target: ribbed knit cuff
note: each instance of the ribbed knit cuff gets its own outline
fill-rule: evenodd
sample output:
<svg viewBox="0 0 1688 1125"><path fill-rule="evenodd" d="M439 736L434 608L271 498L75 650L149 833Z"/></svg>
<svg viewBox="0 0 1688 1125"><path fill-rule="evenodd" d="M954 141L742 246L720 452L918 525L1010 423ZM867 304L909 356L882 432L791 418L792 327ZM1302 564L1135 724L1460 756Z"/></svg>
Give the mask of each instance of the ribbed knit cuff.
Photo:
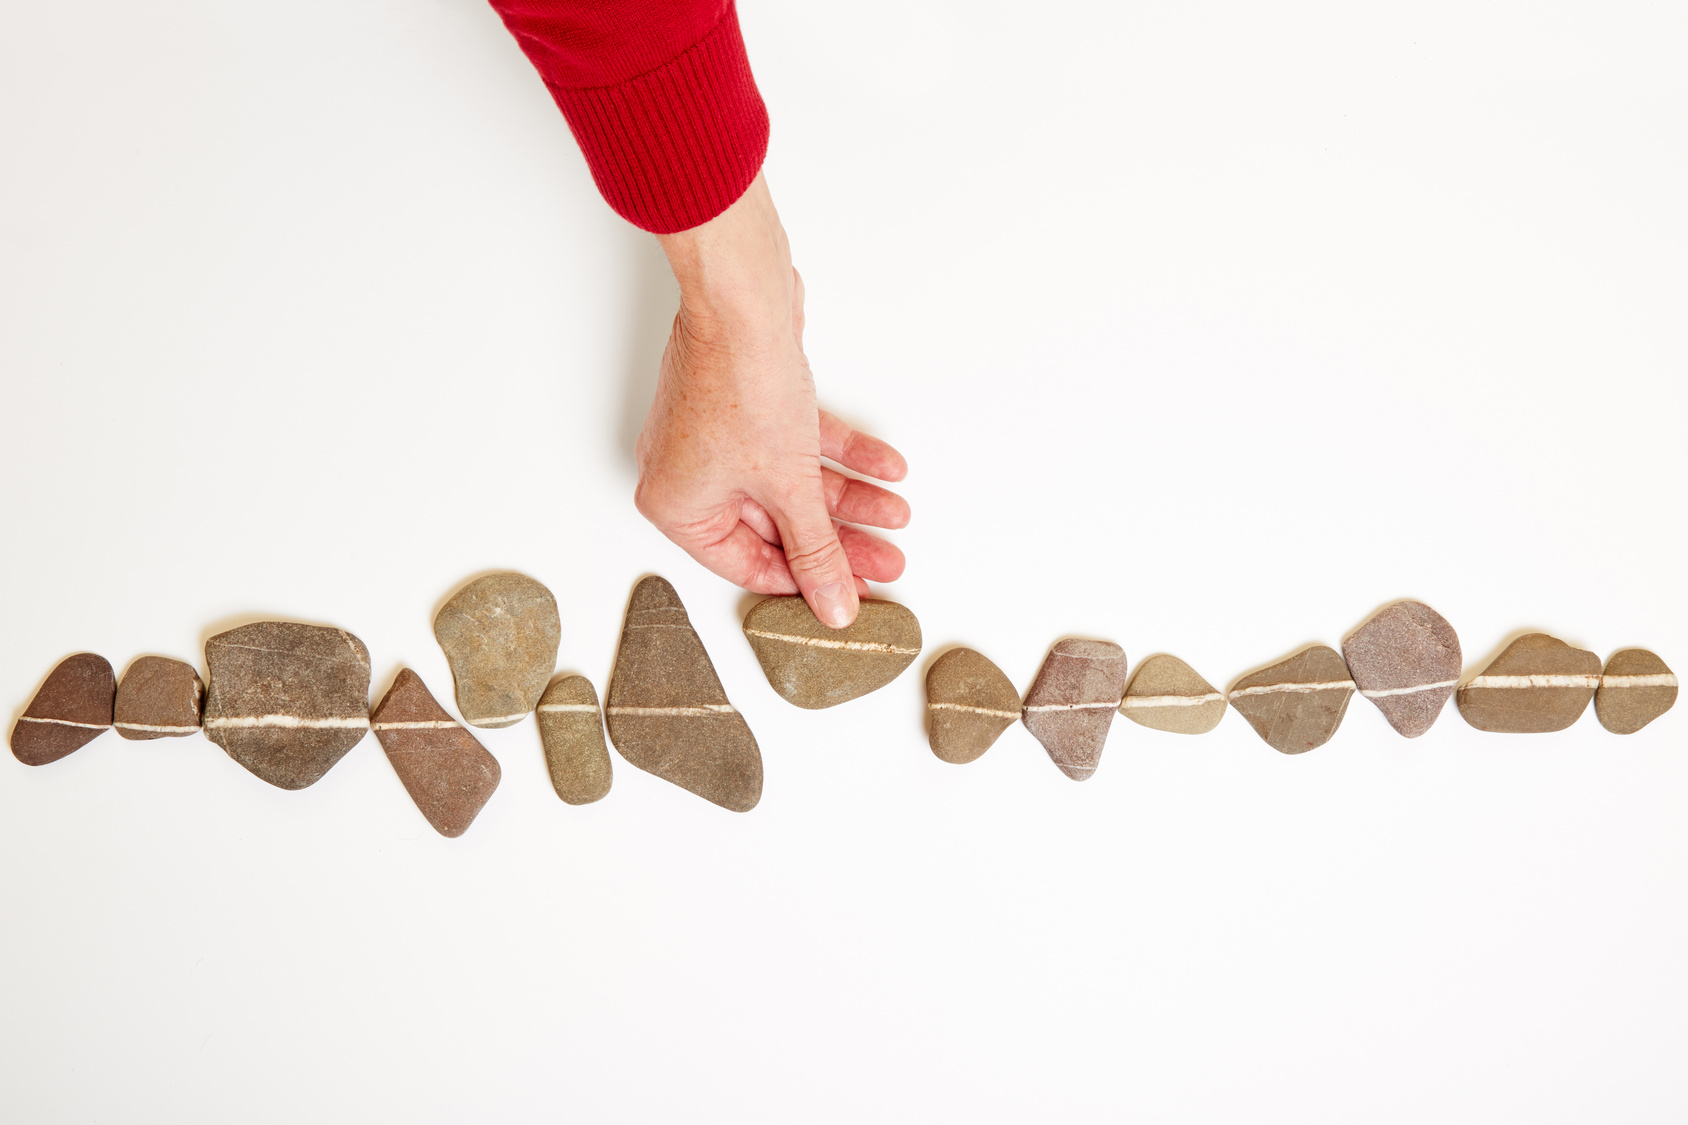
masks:
<svg viewBox="0 0 1688 1125"><path fill-rule="evenodd" d="M664 66L612 87L563 88L548 84L584 154L600 192L615 211L640 228L663 235L704 224L735 203L753 181L766 154L770 120L751 73L734 6L729 6L719 23L700 42Z"/></svg>

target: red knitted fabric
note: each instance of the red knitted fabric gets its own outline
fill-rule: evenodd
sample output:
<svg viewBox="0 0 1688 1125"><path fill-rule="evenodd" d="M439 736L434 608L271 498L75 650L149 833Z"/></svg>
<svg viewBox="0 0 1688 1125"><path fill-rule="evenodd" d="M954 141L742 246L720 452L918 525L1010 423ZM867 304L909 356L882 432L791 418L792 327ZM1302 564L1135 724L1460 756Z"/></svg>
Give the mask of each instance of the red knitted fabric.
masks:
<svg viewBox="0 0 1688 1125"><path fill-rule="evenodd" d="M673 233L709 221L737 200L755 177L765 156L769 133L768 115L752 76L732 0L490 0L554 96L586 158L598 189L612 208L635 225L656 233Z"/></svg>

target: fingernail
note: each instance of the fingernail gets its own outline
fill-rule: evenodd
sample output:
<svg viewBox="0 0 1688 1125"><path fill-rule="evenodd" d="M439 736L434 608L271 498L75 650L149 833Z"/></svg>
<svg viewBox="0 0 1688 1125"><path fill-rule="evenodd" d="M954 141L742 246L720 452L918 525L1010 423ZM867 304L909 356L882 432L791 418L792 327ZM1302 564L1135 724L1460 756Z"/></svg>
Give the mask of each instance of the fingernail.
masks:
<svg viewBox="0 0 1688 1125"><path fill-rule="evenodd" d="M818 618L830 628L839 629L848 625L850 621L850 610L844 584L836 581L816 588L814 592L813 599Z"/></svg>

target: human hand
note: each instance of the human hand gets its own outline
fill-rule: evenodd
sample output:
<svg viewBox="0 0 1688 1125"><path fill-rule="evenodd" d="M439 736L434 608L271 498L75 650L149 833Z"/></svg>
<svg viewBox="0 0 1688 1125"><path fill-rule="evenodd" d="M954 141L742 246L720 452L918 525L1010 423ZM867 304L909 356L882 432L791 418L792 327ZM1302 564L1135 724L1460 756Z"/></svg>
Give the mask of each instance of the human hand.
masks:
<svg viewBox="0 0 1688 1125"><path fill-rule="evenodd" d="M906 501L887 490L822 466L823 457L865 476L895 482L906 476L906 462L889 444L852 428L817 406L813 380L802 348L803 288L765 182L760 174L743 197L723 214L696 229L659 237L681 288L681 305L661 366L656 396L637 443L637 507L657 528L711 571L755 593L802 594L819 620L836 629L853 622L867 581L894 581L905 568L901 550L851 524L900 529L911 516Z"/></svg>

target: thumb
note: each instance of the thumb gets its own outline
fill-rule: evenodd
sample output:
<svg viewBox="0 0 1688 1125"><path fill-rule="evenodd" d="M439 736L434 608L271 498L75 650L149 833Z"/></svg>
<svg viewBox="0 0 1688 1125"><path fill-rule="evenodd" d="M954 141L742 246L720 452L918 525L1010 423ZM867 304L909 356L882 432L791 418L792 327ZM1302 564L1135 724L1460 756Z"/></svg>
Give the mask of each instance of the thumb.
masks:
<svg viewBox="0 0 1688 1125"><path fill-rule="evenodd" d="M840 629L855 621L859 605L855 582L848 559L825 505L824 494L817 489L813 496L804 497L770 512L776 523L792 577L817 619L830 628Z"/></svg>

